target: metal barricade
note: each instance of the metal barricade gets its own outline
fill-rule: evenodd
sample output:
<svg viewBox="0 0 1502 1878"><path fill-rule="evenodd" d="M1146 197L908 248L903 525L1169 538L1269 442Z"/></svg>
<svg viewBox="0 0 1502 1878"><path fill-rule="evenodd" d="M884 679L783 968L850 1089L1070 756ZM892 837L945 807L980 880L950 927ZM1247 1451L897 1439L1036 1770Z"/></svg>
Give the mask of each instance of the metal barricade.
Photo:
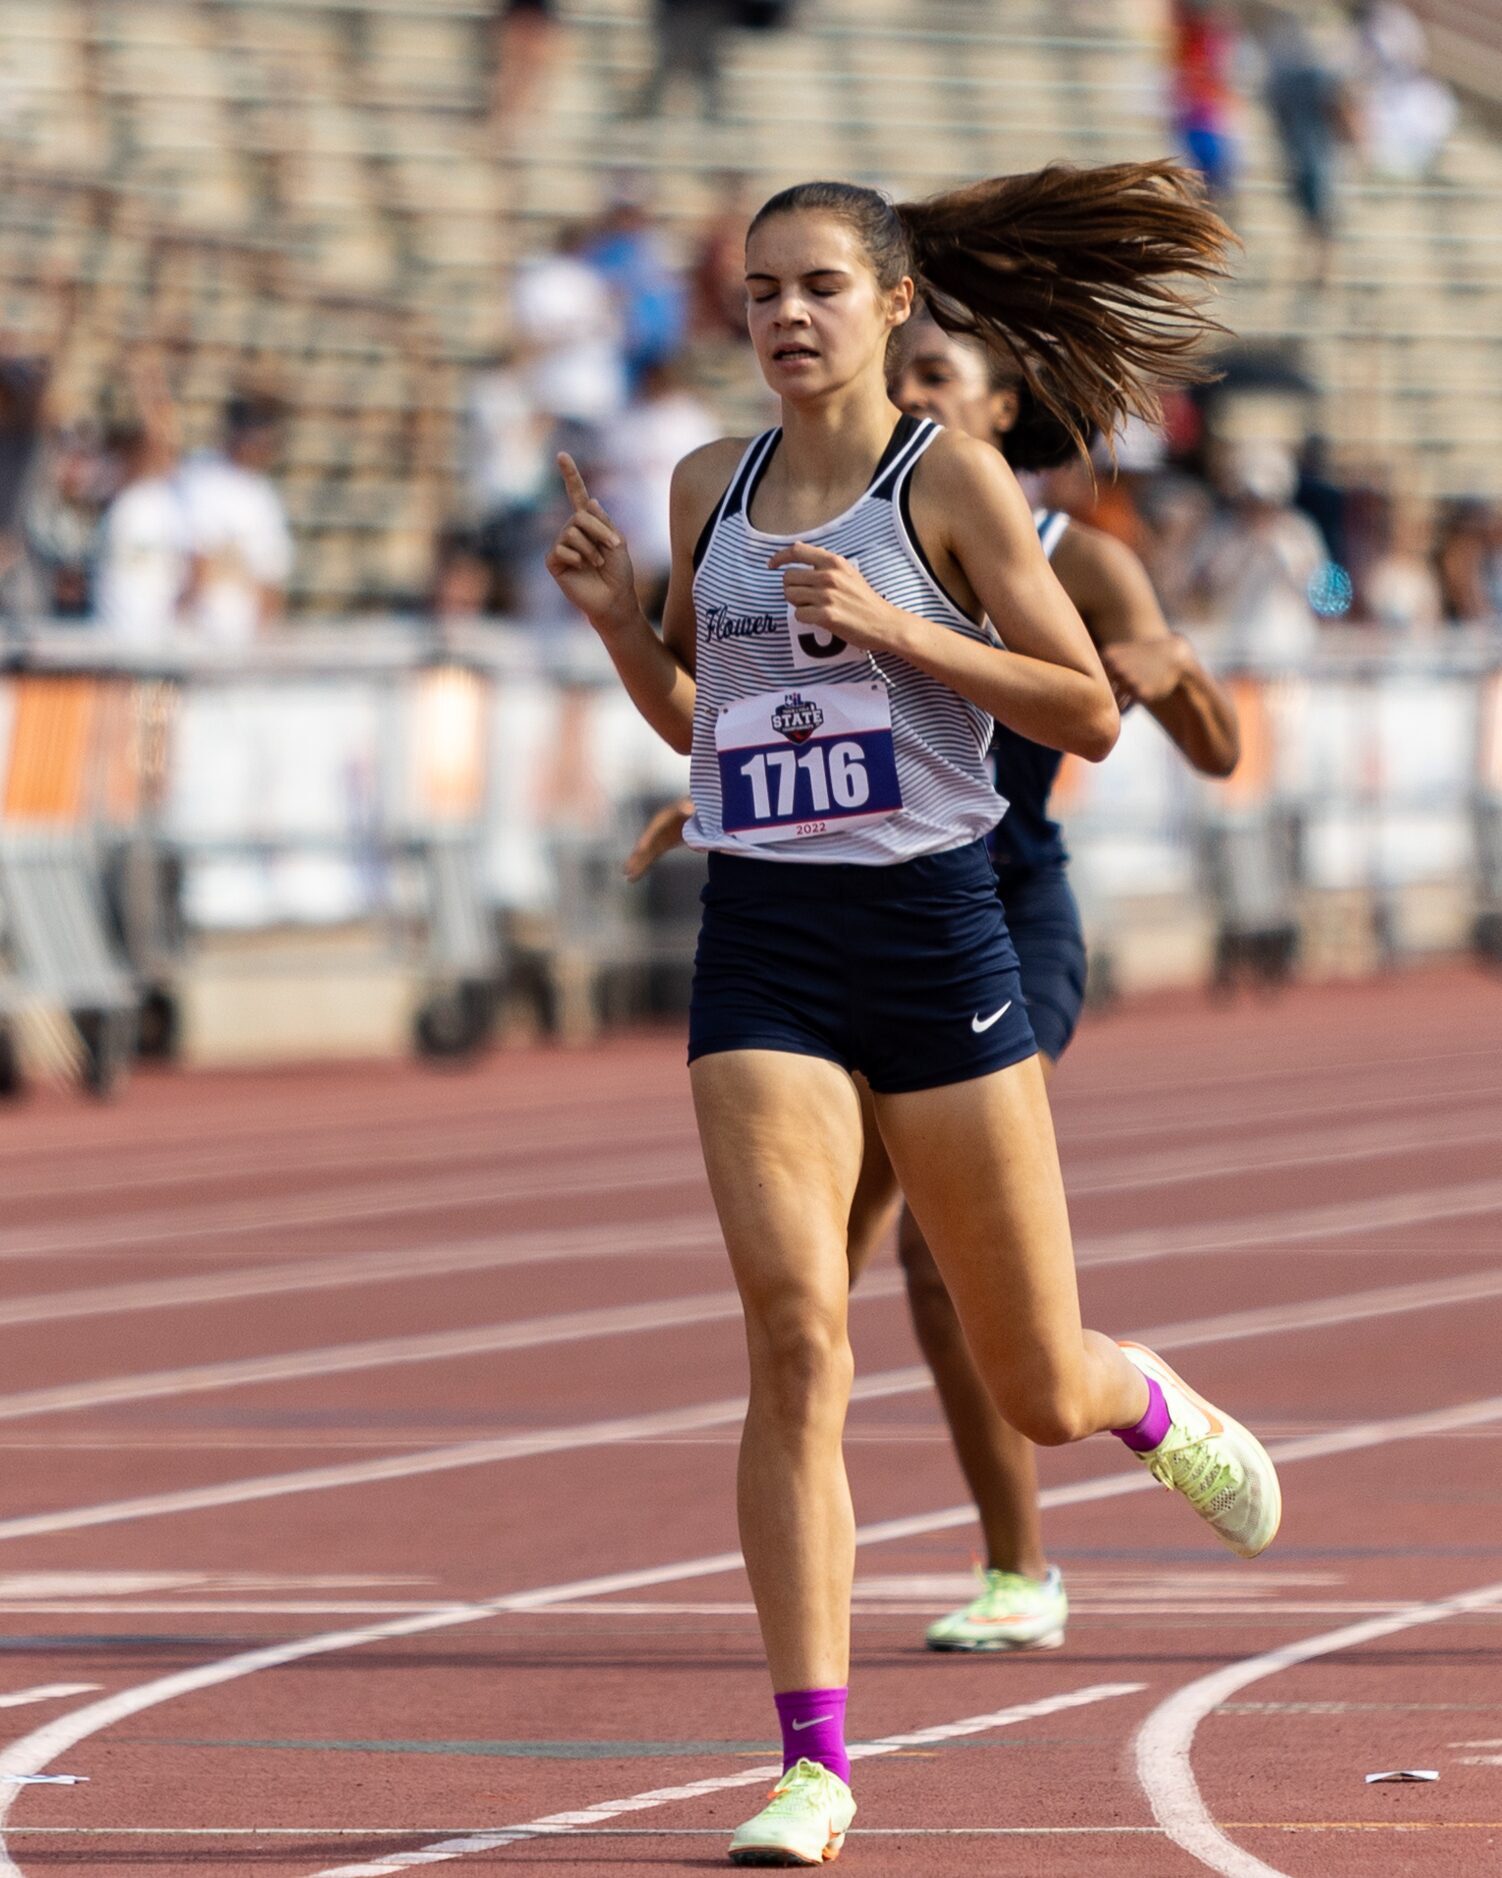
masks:
<svg viewBox="0 0 1502 1878"><path fill-rule="evenodd" d="M41 677L21 675L6 681L0 756L5 781L0 826L0 1086L12 1094L20 1087L22 1051L17 1036L28 1027L55 1046L38 1054L76 1069L85 1087L102 1095L114 1089L134 1049L138 988L110 913L104 883L110 833L131 826L138 804L133 688L129 681L88 672Z"/></svg>
<svg viewBox="0 0 1502 1878"><path fill-rule="evenodd" d="M134 670L75 635L39 635L0 686L0 1088L14 1075L13 1034L27 1011L48 1010L97 1086L117 1071L127 1014L141 1013L158 1048L170 1045L181 1004L197 1060L234 1061L247 1038L268 1056L361 1048L462 1056L527 1011L565 1037L685 1004L703 863L670 855L636 888L623 883L620 864L652 807L683 792L687 766L642 724L591 641L560 655L542 633L480 629L439 649L421 625L382 620L292 631L234 660L193 652ZM1402 955L1468 945L1502 958L1502 645L1478 632L1423 646L1331 638L1300 667L1234 672L1244 759L1228 784L1196 779L1143 712L1130 713L1118 748L1103 766L1066 763L1056 792L1092 950L1093 990L1279 979L1296 965L1320 976L1370 970ZM341 1001L344 1012L379 1009L357 1039L319 1015ZM203 1029L240 996L238 1041Z"/></svg>

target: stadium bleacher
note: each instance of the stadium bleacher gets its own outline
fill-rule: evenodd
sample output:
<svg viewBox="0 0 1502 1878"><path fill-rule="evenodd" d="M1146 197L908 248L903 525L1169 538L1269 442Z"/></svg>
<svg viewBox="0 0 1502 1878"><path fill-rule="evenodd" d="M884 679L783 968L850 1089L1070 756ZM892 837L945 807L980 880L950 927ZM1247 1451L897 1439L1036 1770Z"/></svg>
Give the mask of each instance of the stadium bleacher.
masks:
<svg viewBox="0 0 1502 1878"><path fill-rule="evenodd" d="M814 172L854 175L907 193L1059 157L1088 163L1170 150L1156 9L1146 0L925 1L920 22L904 0L812 0L782 33L737 35L730 52L724 121L705 127L684 103L649 124L620 115L651 62L644 0L580 0L561 9L569 36L540 121L501 151L488 127L491 7L463 0L6 0L0 23L0 325L16 334L43 329L49 290L75 280L85 304L57 382L62 413L96 409L130 337L152 331L172 349L189 444L207 439L229 383L265 383L292 407L283 484L301 540L294 606L339 612L420 588L434 530L451 511L465 373L506 341L506 270L562 222L598 209L602 177L626 169L655 178L661 214L686 235L713 204L728 169L770 186ZM1502 189L1502 143L1481 118L1464 118L1432 177L1411 183L1346 176L1333 281L1312 297L1301 229L1281 187L1274 133L1252 105L1244 122L1245 174L1234 215L1247 248L1225 315L1249 339L1290 342L1320 391L1320 425L1338 453L1364 469L1402 460L1407 482L1433 496L1502 493L1502 238L1493 207Z"/></svg>

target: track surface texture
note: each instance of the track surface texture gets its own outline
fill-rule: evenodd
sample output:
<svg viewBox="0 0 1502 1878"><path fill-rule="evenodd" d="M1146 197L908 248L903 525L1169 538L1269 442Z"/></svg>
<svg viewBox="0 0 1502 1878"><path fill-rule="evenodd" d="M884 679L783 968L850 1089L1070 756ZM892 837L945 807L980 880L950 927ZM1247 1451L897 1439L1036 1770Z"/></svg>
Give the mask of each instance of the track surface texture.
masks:
<svg viewBox="0 0 1502 1878"><path fill-rule="evenodd" d="M736 1562L731 1475L745 1371L737 1311L701 1172L678 1037L655 1035L579 1052L517 1051L454 1075L401 1066L139 1079L112 1109L45 1094L0 1116L0 1738L1 1878L375 1877L412 1870L594 1874L710 1871L769 1780L773 1719L747 1587ZM1088 1322L1143 1334L1282 1451L1287 1515L1280 1541L1254 1565L1232 1559L1109 1438L1043 1457L1050 1545L1074 1599L1061 1652L975 1659L924 1654L924 1622L964 1597L975 1535L889 1257L867 1277L851 1315L860 1371L847 1448L861 1527L851 1722L860 1812L842 1870L1138 1878L1399 1878L1502 1870L1502 983L1453 969L1227 1005L1144 1002L1090 1022L1055 1085ZM1434 1768L1438 1783L1366 1785L1373 1770ZM21 1783L36 1773L86 1775L87 1785Z"/></svg>

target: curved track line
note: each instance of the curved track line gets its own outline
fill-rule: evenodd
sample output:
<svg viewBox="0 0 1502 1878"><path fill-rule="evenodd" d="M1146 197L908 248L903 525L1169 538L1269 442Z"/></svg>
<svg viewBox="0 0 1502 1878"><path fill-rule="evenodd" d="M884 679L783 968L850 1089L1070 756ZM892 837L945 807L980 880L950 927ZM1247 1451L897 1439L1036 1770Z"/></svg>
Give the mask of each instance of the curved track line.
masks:
<svg viewBox="0 0 1502 1878"><path fill-rule="evenodd" d="M1290 1643L1226 1667L1182 1687L1151 1713L1137 1733L1135 1748L1136 1775L1166 1836L1221 1878L1288 1878L1285 1874L1229 1840L1208 1813L1194 1776L1191 1758L1195 1733L1200 1721L1228 1698L1253 1683L1310 1660L1423 1625L1502 1603L1502 1582Z"/></svg>
<svg viewBox="0 0 1502 1878"><path fill-rule="evenodd" d="M0 1750L0 1776L41 1772L58 1756L106 1728L168 1700L306 1658L485 1620L496 1615L718 1575L741 1568L740 1552L728 1551L691 1560L587 1579L396 1618L365 1627L315 1635L234 1655L121 1691L50 1722ZM1502 1396L1383 1422L1363 1423L1271 1446L1279 1465L1502 1420ZM967 1525L975 1519L973 1504L884 1521L856 1529L856 1546L888 1542ZM1145 1471L1102 1476L1046 1491L1039 1499L1045 1509L1149 1491L1155 1484ZM5 1845L2 1827L20 1788L0 1779L0 1878L24 1878Z"/></svg>

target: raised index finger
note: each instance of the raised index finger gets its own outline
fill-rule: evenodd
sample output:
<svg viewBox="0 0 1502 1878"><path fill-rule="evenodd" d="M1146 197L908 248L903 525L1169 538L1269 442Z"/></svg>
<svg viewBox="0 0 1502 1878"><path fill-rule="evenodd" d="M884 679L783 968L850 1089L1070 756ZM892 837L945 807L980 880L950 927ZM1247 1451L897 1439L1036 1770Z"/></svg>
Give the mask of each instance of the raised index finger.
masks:
<svg viewBox="0 0 1502 1878"><path fill-rule="evenodd" d="M563 479L567 496L575 511L587 509L590 499L588 489L574 460L567 452L558 454L557 460Z"/></svg>

